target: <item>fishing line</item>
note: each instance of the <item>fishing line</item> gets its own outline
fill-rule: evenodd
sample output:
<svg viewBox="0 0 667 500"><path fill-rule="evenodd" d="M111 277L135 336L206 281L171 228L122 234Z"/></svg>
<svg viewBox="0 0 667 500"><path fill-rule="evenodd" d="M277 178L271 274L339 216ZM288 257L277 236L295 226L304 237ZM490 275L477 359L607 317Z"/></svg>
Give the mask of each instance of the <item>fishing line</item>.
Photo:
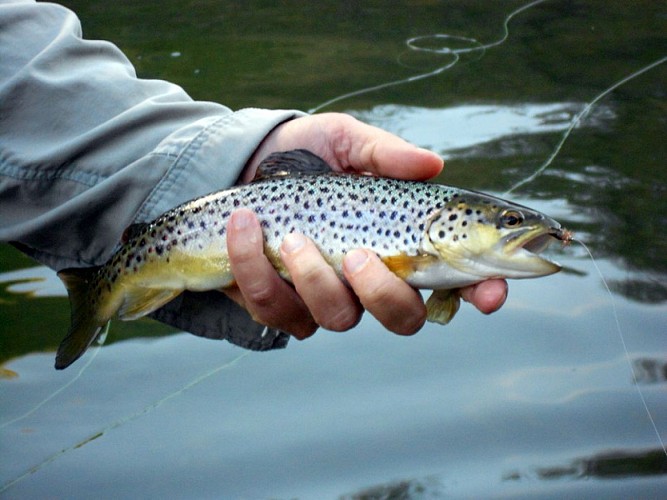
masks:
<svg viewBox="0 0 667 500"><path fill-rule="evenodd" d="M638 394L650 423L661 446L663 452L667 457L667 448L661 437L659 430L651 413L639 384L635 371L633 367L630 354L626 344L622 330L615 300L612 292L590 249L585 245L583 241L576 239L571 239L581 245L590 257L591 261L605 288L609 296L613 315L615 322L618 335L625 354L627 365L631 373L633 384Z"/></svg>
<svg viewBox="0 0 667 500"><path fill-rule="evenodd" d="M405 43L409 50L417 52L423 52L442 55L451 55L454 59L447 64L434 70L405 78L376 85L347 93L331 99L307 111L312 114L340 101L353 97L391 87L411 83L436 76L450 69L460 61L460 55L475 52L481 52L480 59L486 50L503 44L509 38L509 23L511 19L520 13L548 0L535 0L516 9L506 16L503 23L503 35L497 40L484 44L473 38L447 34L440 34L422 35L408 39ZM469 43L469 47L453 48L446 46L439 48L432 48L420 46L420 42L431 39L442 40L450 40Z"/></svg>
<svg viewBox="0 0 667 500"><path fill-rule="evenodd" d="M225 369L231 368L247 356L251 354L251 351L245 351L234 359L224 364L210 370L197 377L183 387L152 403L140 410L134 413L119 419L74 445L64 448L48 457L38 464L32 467L19 476L0 486L0 493L2 493L16 484L50 464L63 455L79 448L103 436L109 432L141 417L148 414L163 404L181 395L185 392Z"/></svg>
<svg viewBox="0 0 667 500"><path fill-rule="evenodd" d="M616 82L599 94L584 107L572 120L569 126L560 139L554 150L544 163L530 175L512 186L500 196L505 197L516 189L532 182L548 168L559 153L574 129L580 122L600 100L624 84L666 62L667 57L663 57L645 66ZM627 363L631 371L633 383L646 413L664 453L667 457L667 449L648 406L642 391L638 383L631 359L621 327L613 294L604 277L590 249L581 240L575 240L586 250L609 296L618 334L624 351Z"/></svg>
<svg viewBox="0 0 667 500"><path fill-rule="evenodd" d="M93 351L86 363L81 368L77 374L70 380L35 406L23 414L15 418L0 424L0 430L10 425L26 418L34 413L52 399L64 391L78 380L92 363L100 351L106 340L109 329L110 322L108 322L105 328L99 336L96 342L98 345Z"/></svg>
<svg viewBox="0 0 667 500"><path fill-rule="evenodd" d="M543 164L539 167L529 176L515 184L502 194L503 197L509 194L518 188L531 182L546 170L560 152L564 144L574 129L579 123L583 117L587 115L590 111L600 100L619 87L650 70L667 61L667 56L653 62L618 81L599 94L591 101L572 119L570 124L552 153Z"/></svg>

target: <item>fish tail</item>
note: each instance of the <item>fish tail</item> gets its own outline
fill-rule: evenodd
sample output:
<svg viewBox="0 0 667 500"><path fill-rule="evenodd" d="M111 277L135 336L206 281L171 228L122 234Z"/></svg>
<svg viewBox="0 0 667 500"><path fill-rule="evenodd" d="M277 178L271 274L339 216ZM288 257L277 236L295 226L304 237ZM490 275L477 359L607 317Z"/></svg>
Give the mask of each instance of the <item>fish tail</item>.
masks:
<svg viewBox="0 0 667 500"><path fill-rule="evenodd" d="M99 267L79 269L75 268L62 270L57 274L67 288L71 309L71 324L67 335L58 347L55 364L55 368L59 370L66 368L83 355L83 354L108 322L108 318L99 319L99 300L95 300L98 295L94 293L98 284L95 276Z"/></svg>

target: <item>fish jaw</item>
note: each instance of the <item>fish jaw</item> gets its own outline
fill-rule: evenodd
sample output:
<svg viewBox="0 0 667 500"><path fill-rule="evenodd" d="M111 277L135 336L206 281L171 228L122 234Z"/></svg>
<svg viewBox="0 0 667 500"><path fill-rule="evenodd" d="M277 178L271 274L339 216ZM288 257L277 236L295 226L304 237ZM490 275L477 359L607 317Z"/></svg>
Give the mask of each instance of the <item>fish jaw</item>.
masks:
<svg viewBox="0 0 667 500"><path fill-rule="evenodd" d="M511 234L500 240L494 249L485 260L490 264L503 272L504 277L514 279L531 278L545 276L561 271L561 265L539 254L558 238L554 233L556 229L553 224L559 224L554 221L549 230L542 227L527 229L525 231ZM560 231L560 225L557 229Z"/></svg>

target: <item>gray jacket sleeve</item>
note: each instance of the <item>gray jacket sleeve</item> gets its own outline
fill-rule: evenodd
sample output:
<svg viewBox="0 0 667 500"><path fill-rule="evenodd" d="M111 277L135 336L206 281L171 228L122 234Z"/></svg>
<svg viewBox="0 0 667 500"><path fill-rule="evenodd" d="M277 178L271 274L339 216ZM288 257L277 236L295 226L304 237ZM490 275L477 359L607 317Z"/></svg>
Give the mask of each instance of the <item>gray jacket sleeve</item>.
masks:
<svg viewBox="0 0 667 500"><path fill-rule="evenodd" d="M117 247L125 228L132 223L152 220L166 210L195 197L232 185L261 141L278 124L303 114L295 111L244 109L235 112L217 103L193 101L180 87L164 81L138 79L132 66L118 48L107 42L82 40L80 23L73 13L58 5L24 0L0 2L0 241L12 242L34 258L55 269L103 264ZM196 294L186 293L154 314L155 318L196 334L225 339L251 349L268 349L286 344L285 334L261 334L264 327L252 322L247 314L219 292Z"/></svg>

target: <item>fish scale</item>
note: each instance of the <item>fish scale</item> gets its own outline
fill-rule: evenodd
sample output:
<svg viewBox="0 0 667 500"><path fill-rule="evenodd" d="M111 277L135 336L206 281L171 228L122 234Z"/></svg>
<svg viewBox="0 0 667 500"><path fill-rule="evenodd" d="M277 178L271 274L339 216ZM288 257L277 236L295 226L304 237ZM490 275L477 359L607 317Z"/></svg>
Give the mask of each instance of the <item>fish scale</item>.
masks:
<svg viewBox="0 0 667 500"><path fill-rule="evenodd" d="M126 320L139 318L157 309L185 290L200 291L226 288L234 284L226 244L227 223L232 211L247 207L257 215L264 235L266 255L283 278L290 278L280 258L279 247L287 233L299 232L312 239L326 260L342 279L342 259L350 249L364 247L374 251L394 273L415 287L436 290L427 302L428 320L446 323L456 314L460 300L456 289L492 277L524 278L542 276L560 270L558 265L537 255L553 238L565 240L570 236L556 221L534 210L484 194L437 184L334 173L323 160L307 151L298 150L269 156L259 167L257 180L250 184L221 191L190 201L165 213L152 222L131 226L124 235L121 247L105 265L95 268L62 270L59 275L67 287L72 309L72 325L57 354L56 368L65 368L80 356L114 315Z"/></svg>

